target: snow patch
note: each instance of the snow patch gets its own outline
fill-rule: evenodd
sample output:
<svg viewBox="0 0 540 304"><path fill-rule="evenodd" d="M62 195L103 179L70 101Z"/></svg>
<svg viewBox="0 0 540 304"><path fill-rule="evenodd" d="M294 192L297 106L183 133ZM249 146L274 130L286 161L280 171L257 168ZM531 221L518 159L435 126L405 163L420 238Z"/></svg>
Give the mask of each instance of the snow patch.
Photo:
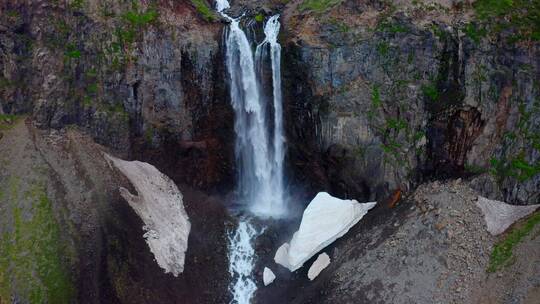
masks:
<svg viewBox="0 0 540 304"><path fill-rule="evenodd" d="M266 267L265 267L263 271L263 280L264 286L268 286L270 284L274 281L276 277L272 270Z"/></svg>
<svg viewBox="0 0 540 304"><path fill-rule="evenodd" d="M295 271L299 268L308 260L318 252L348 232L350 228L356 224L368 211L376 205L376 202L363 203L359 203L355 200L344 200L333 197L325 192L319 192L304 211L299 230L295 232L290 243L286 243L281 246L276 253L274 260L279 264L287 268L291 271Z"/></svg>
<svg viewBox="0 0 540 304"><path fill-rule="evenodd" d="M540 204L523 206L511 205L500 201L492 200L479 196L476 205L482 210L487 226L487 230L493 235L497 235L502 233L511 225L518 220L530 214L540 207Z"/></svg>
<svg viewBox="0 0 540 304"><path fill-rule="evenodd" d="M317 258L309 269L308 272L308 278L311 280L315 279L320 273L323 270L330 264L330 257L325 253L321 253Z"/></svg>
<svg viewBox="0 0 540 304"><path fill-rule="evenodd" d="M167 273L171 273L175 276L183 272L186 252L188 247L188 238L191 226L188 216L184 209L183 202L183 196L173 181L150 164L138 161L126 161L104 154L110 166L112 165L125 175L134 187L139 195L133 195L126 189L120 186L120 192L122 196L134 210L144 223L143 229L145 230L144 237L159 266Z"/></svg>

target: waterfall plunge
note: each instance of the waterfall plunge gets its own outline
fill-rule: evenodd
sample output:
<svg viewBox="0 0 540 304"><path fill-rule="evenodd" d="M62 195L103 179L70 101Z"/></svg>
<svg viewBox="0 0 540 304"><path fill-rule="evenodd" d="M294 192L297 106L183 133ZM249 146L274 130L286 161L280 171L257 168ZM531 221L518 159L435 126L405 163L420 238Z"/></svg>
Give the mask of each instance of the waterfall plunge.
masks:
<svg viewBox="0 0 540 304"><path fill-rule="evenodd" d="M265 40L256 47L255 57L249 41L239 24L239 18L235 19L222 12L230 6L227 0L216 0L216 10L231 22L226 35L226 63L230 81L230 91L231 101L235 114L235 123L236 143L235 150L239 171L238 188L239 198L255 216L266 218L270 217L278 218L286 214L283 180L284 144L280 62L281 48L277 41L280 25L277 15L270 18L264 26ZM259 234L248 219L241 218L237 229L229 234L229 270L232 280L230 287L233 298L230 303L249 304L257 288L252 276L256 257L252 242ZM267 113L268 108L265 103L262 84L264 65L268 52L270 56L272 73L272 82L273 112ZM273 121L268 117L273 113ZM258 78L256 72L260 72Z"/></svg>
<svg viewBox="0 0 540 304"><path fill-rule="evenodd" d="M238 19L232 18L221 11L229 7L228 2L224 0L217 0L217 10L230 21L226 39L226 60L227 68L230 79L230 93L231 101L235 114L235 125L236 141L235 150L239 175L237 187L240 201L249 206L249 210L257 216L265 218L271 217L276 218L282 217L286 214L283 176L284 148L280 64L280 56L281 48L277 41L280 26L277 15L270 18L267 22L264 30L266 38L257 48L255 57L250 43L245 33L240 27ZM273 113L269 112L262 96L261 77L257 77L256 66L262 66L268 48L272 64L273 104ZM273 114L273 121L271 124L270 114Z"/></svg>
<svg viewBox="0 0 540 304"><path fill-rule="evenodd" d="M253 226L247 221L241 221L236 231L231 235L229 235L229 251L228 255L229 261L229 272L232 276L233 282L230 287L233 297L231 303L248 304L257 288L255 283L251 277L254 265L255 251L250 241L253 239L259 234Z"/></svg>
<svg viewBox="0 0 540 304"><path fill-rule="evenodd" d="M273 120L272 157L269 161L271 168L270 180L271 196L268 200L263 200L253 205L252 210L255 214L267 215L277 217L283 216L286 212L283 180L284 176L283 169L283 165L285 153L284 145L283 116L281 84L281 47L277 41L280 28L279 15L274 15L266 23L264 28L265 40L257 46L256 53L256 64L261 72L264 62L264 58L269 48L270 54L272 73L272 83L273 107L274 111Z"/></svg>

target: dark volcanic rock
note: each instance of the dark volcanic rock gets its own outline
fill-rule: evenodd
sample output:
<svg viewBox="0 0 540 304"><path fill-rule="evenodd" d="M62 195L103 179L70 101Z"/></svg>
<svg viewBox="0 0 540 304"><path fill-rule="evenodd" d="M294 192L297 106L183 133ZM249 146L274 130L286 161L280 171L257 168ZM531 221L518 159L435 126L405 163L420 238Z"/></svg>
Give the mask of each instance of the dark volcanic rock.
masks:
<svg viewBox="0 0 540 304"><path fill-rule="evenodd" d="M0 42L2 49L0 56L0 108L7 114L33 113L35 124L41 128L60 128L73 124L83 127L97 142L134 157L151 160L161 169L190 185L207 189L225 189L231 185L232 166L232 136L233 115L228 102L228 95L223 78L224 73L223 54L220 45L222 24L205 22L190 3L139 5L109 1L85 1L80 4L51 3L36 5L24 2L9 1L0 6Z"/></svg>
<svg viewBox="0 0 540 304"><path fill-rule="evenodd" d="M1 299L7 292L15 297L16 302L26 302L33 293L50 288L41 295L44 302L55 302L60 291L80 303L223 303L228 301L227 245L225 227L230 220L225 209L219 200L194 190L184 184L179 187L183 194L185 207L192 224L184 270L178 277L165 273L156 262L143 237L145 231L141 220L119 193L119 187L133 188L120 172L111 169L102 154L109 151L76 130L45 131L37 129L20 121L0 141L0 162L2 166L0 173L0 204L3 213L0 218L1 244L0 275L8 281L2 281ZM50 205L52 217L41 229L51 229L45 240L49 240L51 234L58 234L57 238L44 253L14 253L4 244L34 237L14 223L16 213L23 209L26 217L38 217L40 212L26 193L36 193L35 189L43 189L43 196ZM56 273L56 258L63 266L61 276L56 274L54 284L62 284L61 278L65 277L66 285L61 286L66 290L58 291L47 286L47 272ZM30 279L15 272L5 272L6 269L17 269L36 276ZM40 258L49 261L46 269L40 268ZM57 246L59 251L51 250ZM10 253L17 258L10 258Z"/></svg>
<svg viewBox="0 0 540 304"><path fill-rule="evenodd" d="M540 109L538 103L540 66L538 60L540 49L538 45L503 43L500 36L474 40L465 31L469 12L440 9L424 11L417 7L404 5L393 12L392 7L375 5L370 2L353 4L347 0L343 5L327 10L324 15L313 13L300 13L291 7L285 11L284 74L290 163L296 180L317 191L323 188L345 197L378 199L398 188L409 192L420 182L427 179L469 175L490 171L494 173L505 201L522 204L535 203L540 195L539 155L537 134L540 130Z"/></svg>

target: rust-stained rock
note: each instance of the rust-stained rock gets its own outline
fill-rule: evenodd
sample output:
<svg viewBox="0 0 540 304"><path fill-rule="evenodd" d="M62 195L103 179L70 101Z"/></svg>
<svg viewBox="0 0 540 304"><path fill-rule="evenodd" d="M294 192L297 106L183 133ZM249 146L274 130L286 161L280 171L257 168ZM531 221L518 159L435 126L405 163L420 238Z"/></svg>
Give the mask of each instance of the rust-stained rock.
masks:
<svg viewBox="0 0 540 304"><path fill-rule="evenodd" d="M398 203L401 199L401 189L396 189L393 193L389 200L388 205L389 208L394 208Z"/></svg>

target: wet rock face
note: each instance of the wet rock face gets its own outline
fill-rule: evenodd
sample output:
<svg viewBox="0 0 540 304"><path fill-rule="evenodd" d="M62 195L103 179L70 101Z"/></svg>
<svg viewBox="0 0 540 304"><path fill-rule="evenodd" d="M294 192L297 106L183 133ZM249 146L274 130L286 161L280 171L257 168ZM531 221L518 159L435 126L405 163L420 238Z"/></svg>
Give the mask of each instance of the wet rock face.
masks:
<svg viewBox="0 0 540 304"><path fill-rule="evenodd" d="M288 140L288 157L294 179L314 191L327 190L341 196L366 200L384 196L395 189L410 190L425 177L459 176L469 172L493 171L504 200L518 203L531 203L539 198L538 150L539 108L538 103L538 45L504 43L493 39L477 39L466 33L467 11L457 13L391 12L385 3L378 1L361 2L345 1L321 14L304 9L299 1L276 1L233 1L232 14L245 10L248 16L281 12L284 86ZM81 5L9 1L1 4L0 107L3 113L33 112L36 124L44 128L59 128L72 124L82 126L99 142L137 158L152 162L174 179L205 189L230 189L233 172L233 113L229 106L221 44L222 24L205 21L192 5L186 2L136 6L109 1L86 1Z"/></svg>
<svg viewBox="0 0 540 304"><path fill-rule="evenodd" d="M33 113L36 124L42 128L60 128L72 124L82 126L99 142L131 156L155 161L157 166L169 169L167 174L176 173L176 178L201 188L227 187L232 170L232 113L223 79L223 55L220 49L221 24L206 22L189 3L137 5L112 1L84 1L81 5L44 3L30 4L9 1L0 6L2 13L0 24L2 52L0 56L0 107L4 113Z"/></svg>
<svg viewBox="0 0 540 304"><path fill-rule="evenodd" d="M288 11L284 55L284 73L290 159L295 168L295 178L303 183L310 180L314 188L321 187L345 197L377 199L396 189L410 190L427 177L441 178L493 171L504 200L519 204L534 203L540 195L538 188L540 184L538 139L540 106L537 101L540 94L537 84L540 66L536 59L540 51L538 45L507 44L487 39L474 40L463 32L466 21L454 16L452 20L422 20L397 13L387 15L384 5L380 7L365 4L349 7L345 5L327 11L324 16L313 14L298 14Z"/></svg>

